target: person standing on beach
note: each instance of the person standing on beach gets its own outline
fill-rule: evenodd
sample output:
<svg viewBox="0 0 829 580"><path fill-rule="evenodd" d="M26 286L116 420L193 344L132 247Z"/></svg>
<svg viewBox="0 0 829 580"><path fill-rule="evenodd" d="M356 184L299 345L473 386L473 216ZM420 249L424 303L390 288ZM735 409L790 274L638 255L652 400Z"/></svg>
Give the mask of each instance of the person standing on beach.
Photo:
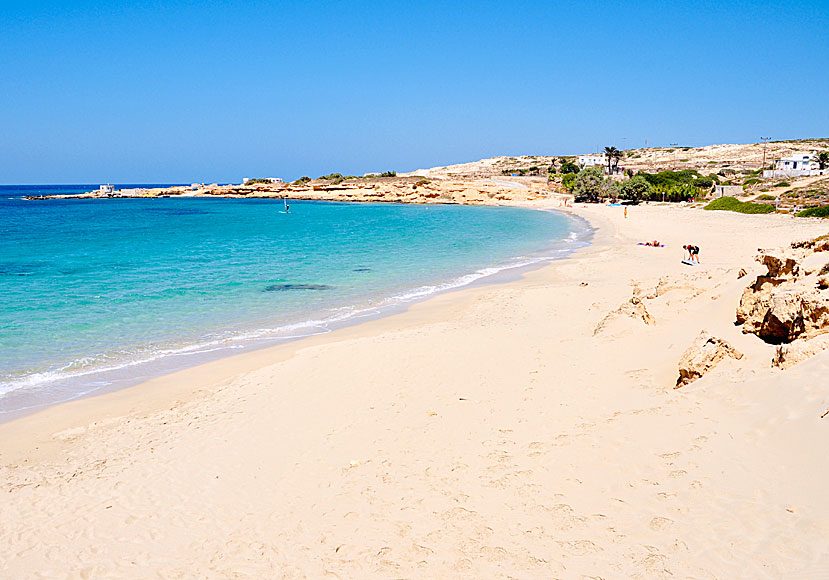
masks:
<svg viewBox="0 0 829 580"><path fill-rule="evenodd" d="M627 218L628 210L627 205L624 209L624 216L626 220Z"/></svg>

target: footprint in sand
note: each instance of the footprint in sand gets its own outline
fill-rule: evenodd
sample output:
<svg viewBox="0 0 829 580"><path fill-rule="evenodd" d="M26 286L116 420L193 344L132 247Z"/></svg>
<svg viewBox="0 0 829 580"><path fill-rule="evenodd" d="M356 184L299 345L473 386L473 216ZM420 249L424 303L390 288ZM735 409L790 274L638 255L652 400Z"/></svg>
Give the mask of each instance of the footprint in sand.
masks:
<svg viewBox="0 0 829 580"><path fill-rule="evenodd" d="M581 556L602 551L603 549L590 540L579 540L575 541L557 542L561 548L572 555Z"/></svg>
<svg viewBox="0 0 829 580"><path fill-rule="evenodd" d="M658 516L653 518L652 518L649 524L650 529L657 531L663 531L674 525L674 521L668 518Z"/></svg>

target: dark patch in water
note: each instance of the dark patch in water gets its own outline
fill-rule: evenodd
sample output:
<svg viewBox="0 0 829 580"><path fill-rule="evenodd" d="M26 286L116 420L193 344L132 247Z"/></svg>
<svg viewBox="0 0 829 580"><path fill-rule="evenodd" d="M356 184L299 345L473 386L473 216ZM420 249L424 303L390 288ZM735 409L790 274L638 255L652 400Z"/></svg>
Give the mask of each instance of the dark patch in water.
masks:
<svg viewBox="0 0 829 580"><path fill-rule="evenodd" d="M264 291L269 292L274 292L296 290L329 290L334 288L333 286L318 284L276 284L265 287Z"/></svg>
<svg viewBox="0 0 829 580"><path fill-rule="evenodd" d="M365 267L361 267L351 270L354 272L371 272L372 270L371 268Z"/></svg>
<svg viewBox="0 0 829 580"><path fill-rule="evenodd" d="M29 264L0 264L0 275L11 276L28 276L33 275L38 268L38 266Z"/></svg>

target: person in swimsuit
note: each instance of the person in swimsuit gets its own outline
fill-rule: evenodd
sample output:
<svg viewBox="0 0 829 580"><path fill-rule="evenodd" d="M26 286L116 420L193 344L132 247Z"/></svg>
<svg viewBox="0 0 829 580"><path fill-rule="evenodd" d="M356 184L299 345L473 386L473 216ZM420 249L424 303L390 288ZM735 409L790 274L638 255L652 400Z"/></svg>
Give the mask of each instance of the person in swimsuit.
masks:
<svg viewBox="0 0 829 580"><path fill-rule="evenodd" d="M688 252L688 261L695 262L699 263L699 259L698 257L699 251L699 247L694 245L689 244L682 247Z"/></svg>

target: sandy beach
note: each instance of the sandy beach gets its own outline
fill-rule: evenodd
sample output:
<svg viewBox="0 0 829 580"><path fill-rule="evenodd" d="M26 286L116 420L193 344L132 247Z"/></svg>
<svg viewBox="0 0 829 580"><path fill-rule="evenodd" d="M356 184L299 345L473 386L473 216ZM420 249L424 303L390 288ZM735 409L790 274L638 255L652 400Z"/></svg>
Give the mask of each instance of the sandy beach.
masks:
<svg viewBox="0 0 829 580"><path fill-rule="evenodd" d="M441 294L402 313L289 344L216 361L115 393L66 403L0 426L0 578L285 578L296 579L419 578L654 578L733 579L829 577L829 456L824 448L829 428L829 350L785 371L770 368L774 347L733 325L742 289L764 268L752 260L758 248L774 248L827 233L827 222L779 215L748 215L664 206L618 207L573 207L597 229L591 246L513 281ZM727 360L694 383L675 391L680 356L703 329L730 342L746 356ZM614 313L636 294L647 308L651 322ZM682 265L684 243L700 246L701 267ZM635 245L654 238L666 244L663 249Z"/></svg>

